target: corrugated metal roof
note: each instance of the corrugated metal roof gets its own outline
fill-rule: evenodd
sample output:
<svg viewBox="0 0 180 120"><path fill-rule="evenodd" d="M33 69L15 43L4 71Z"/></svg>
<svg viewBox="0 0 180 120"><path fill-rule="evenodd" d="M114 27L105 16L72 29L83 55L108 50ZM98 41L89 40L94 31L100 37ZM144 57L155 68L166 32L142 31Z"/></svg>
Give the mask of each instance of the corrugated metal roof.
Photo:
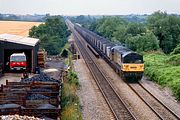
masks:
<svg viewBox="0 0 180 120"><path fill-rule="evenodd" d="M0 41L5 41L14 43L26 45L30 46L34 46L38 43L39 39L32 38L28 37L18 36L19 35L5 34L0 34Z"/></svg>

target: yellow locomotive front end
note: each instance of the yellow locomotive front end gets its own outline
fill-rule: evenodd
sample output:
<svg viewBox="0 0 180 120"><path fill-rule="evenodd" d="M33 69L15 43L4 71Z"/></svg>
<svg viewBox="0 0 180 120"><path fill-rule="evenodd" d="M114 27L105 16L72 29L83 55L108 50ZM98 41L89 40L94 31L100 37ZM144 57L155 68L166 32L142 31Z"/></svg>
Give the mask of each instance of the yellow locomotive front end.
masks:
<svg viewBox="0 0 180 120"><path fill-rule="evenodd" d="M118 72L122 74L121 75L125 81L132 82L136 82L140 80L141 80L142 77L144 72L144 65L143 56L137 53L130 50L131 49L126 48L123 46L116 46L111 49L111 54L110 58L111 60L112 61L118 65L118 67L116 67L116 71L120 71ZM119 66L119 70L118 68Z"/></svg>
<svg viewBox="0 0 180 120"><path fill-rule="evenodd" d="M127 81L132 82L136 82L140 80L141 80L142 77L144 72L144 67L143 56L140 55L134 52L128 52L128 53L123 55L122 57L121 70L123 76Z"/></svg>
<svg viewBox="0 0 180 120"><path fill-rule="evenodd" d="M122 69L120 69L124 72L143 72L144 70L144 64L141 63L141 64L136 63L138 64L134 63L130 64L131 63L126 63L122 64Z"/></svg>

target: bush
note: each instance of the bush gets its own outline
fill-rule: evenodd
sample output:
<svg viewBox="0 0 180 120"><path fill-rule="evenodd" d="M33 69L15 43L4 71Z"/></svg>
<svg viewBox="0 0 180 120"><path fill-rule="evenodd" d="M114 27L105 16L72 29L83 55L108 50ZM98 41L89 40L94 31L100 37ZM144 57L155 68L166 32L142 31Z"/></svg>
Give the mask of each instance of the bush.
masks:
<svg viewBox="0 0 180 120"><path fill-rule="evenodd" d="M73 84L77 86L78 88L80 84L79 83L77 75L74 71L73 72L72 70L68 72L68 79L70 84Z"/></svg>
<svg viewBox="0 0 180 120"><path fill-rule="evenodd" d="M62 108L61 117L62 120L82 120L82 116L81 115L79 99L76 93L77 91L78 86L79 88L79 83L78 78L75 72L71 70L69 71L68 72L67 81L64 81L62 88L61 105Z"/></svg>
<svg viewBox="0 0 180 120"><path fill-rule="evenodd" d="M180 65L180 54L175 54L177 55L172 55L167 61L167 63L177 66Z"/></svg>
<svg viewBox="0 0 180 120"><path fill-rule="evenodd" d="M171 51L171 55L176 54L180 54L180 44L178 45L177 46L173 51L172 53Z"/></svg>
<svg viewBox="0 0 180 120"><path fill-rule="evenodd" d="M180 70L180 66L173 66L179 59L178 60L179 56L169 56L161 54L156 54L152 53L154 54L148 54L144 55L145 65L145 74L151 78L151 80L155 81L156 82L164 87L170 87L173 93L177 100L180 100ZM173 61L173 64L172 66L172 63L168 62L166 62L170 60L170 61ZM179 63L178 65L180 65Z"/></svg>

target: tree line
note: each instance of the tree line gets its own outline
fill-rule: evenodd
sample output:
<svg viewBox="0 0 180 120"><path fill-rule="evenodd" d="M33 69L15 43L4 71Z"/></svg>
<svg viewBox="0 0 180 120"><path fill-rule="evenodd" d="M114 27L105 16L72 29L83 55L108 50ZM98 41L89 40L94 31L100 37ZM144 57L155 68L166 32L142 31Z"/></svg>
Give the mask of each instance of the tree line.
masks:
<svg viewBox="0 0 180 120"><path fill-rule="evenodd" d="M63 48L67 41L67 37L69 36L69 30L68 32L67 27L64 20L61 16L55 16L47 18L45 23L38 26L34 26L30 29L29 34L29 36L35 38L39 38L40 40L40 48L44 48L50 56L51 55L55 55L59 54L62 48Z"/></svg>
<svg viewBox="0 0 180 120"><path fill-rule="evenodd" d="M89 26L89 29L105 37L110 39L111 41L118 42L125 45L131 49L139 52L157 50L161 49L164 53L168 54L172 52L175 48L178 49L178 44L180 44L180 17L176 15L170 15L165 12L158 11L152 14L153 15L148 16L146 21L142 23L136 22L130 22L120 17L104 17L100 19L98 19Z"/></svg>

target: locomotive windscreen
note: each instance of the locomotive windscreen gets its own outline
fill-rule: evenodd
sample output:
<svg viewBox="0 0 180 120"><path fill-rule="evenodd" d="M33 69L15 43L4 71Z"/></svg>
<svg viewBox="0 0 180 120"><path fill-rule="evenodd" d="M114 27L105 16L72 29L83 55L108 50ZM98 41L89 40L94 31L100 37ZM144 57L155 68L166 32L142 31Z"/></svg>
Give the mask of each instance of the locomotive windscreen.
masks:
<svg viewBox="0 0 180 120"><path fill-rule="evenodd" d="M124 63L143 63L143 57L140 55L136 53L131 53L127 54L125 57L124 55L123 62Z"/></svg>

